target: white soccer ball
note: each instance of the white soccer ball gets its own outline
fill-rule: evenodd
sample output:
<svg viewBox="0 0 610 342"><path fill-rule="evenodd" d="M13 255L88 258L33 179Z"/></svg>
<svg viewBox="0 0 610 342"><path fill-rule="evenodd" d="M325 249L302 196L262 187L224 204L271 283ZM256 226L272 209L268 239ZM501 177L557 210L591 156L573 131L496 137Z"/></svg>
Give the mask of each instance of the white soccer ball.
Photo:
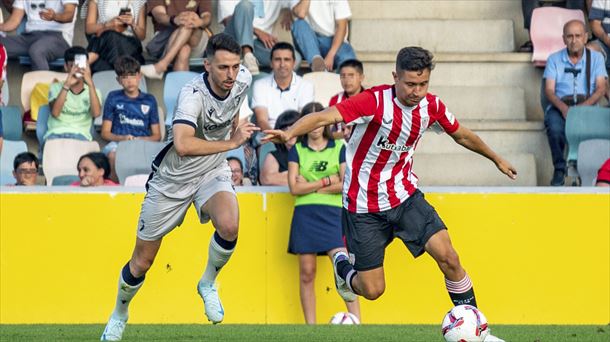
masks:
<svg viewBox="0 0 610 342"><path fill-rule="evenodd" d="M346 312L339 312L334 315L330 320L330 324L347 325L355 325L360 324L360 322L358 318L354 315L350 313Z"/></svg>
<svg viewBox="0 0 610 342"><path fill-rule="evenodd" d="M486 318L482 312L475 307L470 305L459 305L451 309L445 316L442 323L442 334L447 342L483 342L489 333L489 330Z"/></svg>

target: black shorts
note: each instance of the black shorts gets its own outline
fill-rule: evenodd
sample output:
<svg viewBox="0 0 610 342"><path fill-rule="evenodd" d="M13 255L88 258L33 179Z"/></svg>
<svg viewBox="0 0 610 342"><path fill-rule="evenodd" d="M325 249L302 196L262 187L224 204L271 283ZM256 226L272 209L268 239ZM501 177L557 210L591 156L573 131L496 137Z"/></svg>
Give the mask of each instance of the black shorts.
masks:
<svg viewBox="0 0 610 342"><path fill-rule="evenodd" d="M390 244L395 237L401 239L413 256L417 257L424 253L424 247L430 237L439 231L447 228L435 210L425 199L423 193L416 189L416 192L400 205L387 211L375 213L353 213L344 208L342 212L342 227L347 249L354 262L354 268L359 271L366 271L383 266L386 245Z"/></svg>

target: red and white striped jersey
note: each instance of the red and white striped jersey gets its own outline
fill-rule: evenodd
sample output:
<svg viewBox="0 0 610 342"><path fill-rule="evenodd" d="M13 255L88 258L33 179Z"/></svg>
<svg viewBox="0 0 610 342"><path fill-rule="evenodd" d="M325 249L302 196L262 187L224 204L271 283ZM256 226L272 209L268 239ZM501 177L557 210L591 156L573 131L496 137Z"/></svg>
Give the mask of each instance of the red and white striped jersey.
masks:
<svg viewBox="0 0 610 342"><path fill-rule="evenodd" d="M343 206L351 212L362 213L372 213L388 210L399 205L416 191L418 178L412 173L413 155L416 146L426 129L437 121L446 133L454 133L460 127L457 120L436 95L428 93L416 106L410 107L402 105L395 96L395 91L393 85L382 85L367 90L336 105L345 122L356 124L346 149L346 168L343 192Z"/></svg>
<svg viewBox="0 0 610 342"><path fill-rule="evenodd" d="M341 92L331 97L328 107L329 106L330 107L337 104L338 103L342 102L345 99L349 98L345 92Z"/></svg>

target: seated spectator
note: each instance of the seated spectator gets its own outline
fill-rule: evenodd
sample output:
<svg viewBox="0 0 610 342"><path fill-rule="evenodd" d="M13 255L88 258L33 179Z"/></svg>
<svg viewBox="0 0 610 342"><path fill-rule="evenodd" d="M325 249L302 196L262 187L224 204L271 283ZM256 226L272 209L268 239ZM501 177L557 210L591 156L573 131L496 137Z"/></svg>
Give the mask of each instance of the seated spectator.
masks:
<svg viewBox="0 0 610 342"><path fill-rule="evenodd" d="M288 249L289 253L298 255L301 304L306 324L316 324L315 293L316 259L317 255L328 255L332 261L333 255L340 251L347 253L342 237L341 216L343 179L346 167L345 148L342 141L333 139L329 126L318 128L298 138L297 143L290 149L288 157L288 183L291 193L296 196ZM301 116L325 109L320 103L310 103L304 107ZM359 301L345 302L349 312L360 318Z"/></svg>
<svg viewBox="0 0 610 342"><path fill-rule="evenodd" d="M606 70L610 69L610 61L608 58L610 54L610 2L601 0L593 0L589 16L589 22L593 36L596 40L593 41L587 46L602 53L606 60Z"/></svg>
<svg viewBox="0 0 610 342"><path fill-rule="evenodd" d="M252 185L249 179L244 177L243 167L242 162L239 158L233 157L228 157L227 160L229 166L231 170L232 176L232 185L237 186Z"/></svg>
<svg viewBox="0 0 610 342"><path fill-rule="evenodd" d="M145 39L146 33L146 0L120 0L88 0L86 9L87 13L85 31L89 38L89 44L87 48L92 71L96 72L106 70L112 70L116 60L121 56L126 55L133 56L141 65L144 61L141 41Z"/></svg>
<svg viewBox="0 0 610 342"><path fill-rule="evenodd" d="M596 186L599 187L610 187L610 159L609 159L604 162L604 163L600 168L597 175L596 182Z"/></svg>
<svg viewBox="0 0 610 342"><path fill-rule="evenodd" d="M62 57L67 49L72 45L74 26L78 0L44 1L18 0L13 2L13 10L7 21L0 24L0 32L7 32L16 30L26 15L27 19L24 34L0 37L0 42L5 46L9 59L28 54L32 62L32 70L49 70L49 62Z"/></svg>
<svg viewBox="0 0 610 342"><path fill-rule="evenodd" d="M48 120L48 130L44 137L45 141L49 139L66 138L89 141L92 141L91 127L92 129L92 119L98 117L101 113L101 93L94 86L89 65L87 63L83 69L75 64L75 55L82 55L87 56L86 50L82 47L75 46L67 50L64 55L65 63L64 67L68 75L64 82L56 82L51 84L49 92L49 104L51 111L51 115Z"/></svg>
<svg viewBox="0 0 610 342"><path fill-rule="evenodd" d="M522 11L523 17L524 27L528 32L530 31L532 15L534 10L542 5L540 0L521 0L522 6ZM560 6L569 9L577 9L581 10L586 14L588 8L583 0L566 0L562 2L558 1L552 3L553 6ZM527 52L531 53L533 50L533 46L531 40L527 40L519 49L520 52ZM588 2L592 0L587 0Z"/></svg>
<svg viewBox="0 0 610 342"><path fill-rule="evenodd" d="M265 156L260 176L260 181L261 185L271 185L288 186L288 152L295 142L297 138L294 138L284 144L275 144L276 149ZM273 129L286 130L299 119L300 115L299 111L287 110L279 116Z"/></svg>
<svg viewBox="0 0 610 342"><path fill-rule="evenodd" d="M329 102L329 107L337 104L348 98L356 95L360 93L364 90L362 83L364 79L363 66L362 62L356 59L350 59L352 60L347 60L342 63L339 68L340 79L341 85L344 91L337 94L332 97ZM332 127L334 139L344 139L348 142L352 129L353 125L346 125L341 123Z"/></svg>
<svg viewBox="0 0 610 342"><path fill-rule="evenodd" d="M259 66L269 67L271 60L271 49L278 42L278 38L272 34L273 27L276 21L281 17L281 24L284 29L290 30L292 22L292 17L288 8L290 4L285 0L267 0L263 1L239 0L224 0L219 1L218 12L219 21L225 26L225 33L229 34L242 46L243 58L243 63L253 75L259 74Z"/></svg>
<svg viewBox="0 0 610 342"><path fill-rule="evenodd" d="M257 125L263 130L270 129L274 126L279 115L288 110L293 110L300 111L304 105L314 100L314 89L313 84L299 76L293 71L295 60L295 56L294 47L290 44L285 42L281 42L274 45L271 51L271 59L272 73L269 75L254 82L253 87L253 92L252 107L254 111ZM258 134L257 137L263 136Z"/></svg>
<svg viewBox="0 0 610 342"><path fill-rule="evenodd" d="M97 152L91 152L80 157L77 165L78 175L81 181L77 181L71 184L71 186L91 187L100 186L114 186L119 185L110 179L110 165L107 157L103 153Z"/></svg>
<svg viewBox="0 0 610 342"><path fill-rule="evenodd" d="M155 79L161 79L172 62L174 71L189 71L189 59L194 48L202 46L201 41L208 38L210 32L208 28L211 21L211 1L207 0L172 1L152 0L147 3L148 13L152 16L155 34L146 47L147 50L152 57L159 59L157 63L143 66L141 71L144 76ZM202 56L204 45L198 55Z"/></svg>
<svg viewBox="0 0 610 342"><path fill-rule="evenodd" d="M115 170L115 163L116 149L120 141L139 139L153 141L161 141L161 135L157 102L154 96L143 92L139 88L141 78L140 65L137 60L130 56L124 56L118 58L115 64L115 69L117 76L117 80L123 89L110 92L105 100L101 133L102 138L110 142L104 148L102 152L108 157L111 168L110 178L118 182Z"/></svg>
<svg viewBox="0 0 610 342"><path fill-rule="evenodd" d="M14 160L13 165L13 175L16 180L15 186L32 186L36 185L37 178L39 166L39 162L37 158L33 153L29 152L24 152L17 155Z"/></svg>
<svg viewBox="0 0 610 342"><path fill-rule="evenodd" d="M298 50L309 63L312 71L331 71L348 59L357 59L354 50L347 41L348 20L351 16L351 11L347 0L325 1L297 0L291 0L292 13L298 18L292 25L293 40Z"/></svg>
<svg viewBox="0 0 610 342"><path fill-rule="evenodd" d="M551 182L551 186L560 186L564 185L567 166L564 153L566 145L565 126L566 118L570 106L581 105L591 106L596 105L606 91L607 74L604 64L603 56L598 51L591 51L585 48L587 38L585 24L578 20L572 20L565 24L563 30L563 38L566 48L549 55L544 73L545 85L545 94L550 104L544 109L545 116L544 121L554 166L554 174ZM587 64L590 68L590 79L587 81Z"/></svg>

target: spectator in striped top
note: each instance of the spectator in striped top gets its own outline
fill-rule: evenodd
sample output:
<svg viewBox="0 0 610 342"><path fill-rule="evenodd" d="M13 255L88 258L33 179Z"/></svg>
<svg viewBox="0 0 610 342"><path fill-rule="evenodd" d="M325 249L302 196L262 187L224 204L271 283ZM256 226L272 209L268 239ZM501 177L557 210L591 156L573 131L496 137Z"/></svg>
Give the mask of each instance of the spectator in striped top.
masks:
<svg viewBox="0 0 610 342"><path fill-rule="evenodd" d="M589 16L589 22L593 35L596 39L587 46L600 52L604 55L606 63L606 69L610 71L610 59L608 58L610 55L610 0L593 0Z"/></svg>
<svg viewBox="0 0 610 342"><path fill-rule="evenodd" d="M356 59L350 59L342 63L339 68L340 80L343 91L333 96L329 102L329 107L341 102L364 91L362 84L364 80L363 63ZM333 125L332 126L334 139L342 139L349 140L353 126L342 123L338 123Z"/></svg>
<svg viewBox="0 0 610 342"><path fill-rule="evenodd" d="M385 290L384 260L385 248L396 238L401 239L414 258L427 253L436 261L445 278L445 284L453 305L477 305L471 280L461 264L457 253L453 247L445 225L434 208L426 200L422 192L417 189L417 178L412 171L414 149L426 130L432 125L437 125L453 138L455 142L491 160L500 171L512 179L516 178L516 169L489 147L472 131L461 125L438 97L428 92L430 76L433 65L431 52L419 47L407 47L399 51L393 76L395 84L374 87L323 111L304 116L287 130L268 130L263 141L287 141L323 126L339 122L355 123L355 127L346 149L346 168L343 186L342 228L349 256L343 252L337 252L333 257L337 289L345 301L353 301L354 293L371 300L379 298Z"/></svg>
<svg viewBox="0 0 610 342"><path fill-rule="evenodd" d="M83 9L86 14L85 30L89 43L87 48L92 71L96 72L106 70L113 70L114 63L121 56L128 55L143 63L144 61L141 41L145 39L146 33L146 0L88 0Z"/></svg>

